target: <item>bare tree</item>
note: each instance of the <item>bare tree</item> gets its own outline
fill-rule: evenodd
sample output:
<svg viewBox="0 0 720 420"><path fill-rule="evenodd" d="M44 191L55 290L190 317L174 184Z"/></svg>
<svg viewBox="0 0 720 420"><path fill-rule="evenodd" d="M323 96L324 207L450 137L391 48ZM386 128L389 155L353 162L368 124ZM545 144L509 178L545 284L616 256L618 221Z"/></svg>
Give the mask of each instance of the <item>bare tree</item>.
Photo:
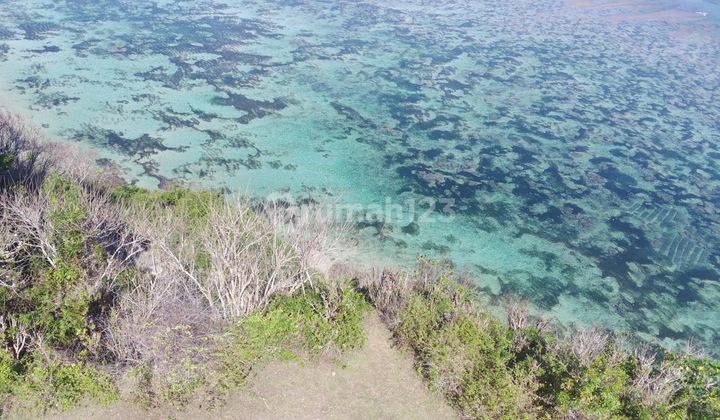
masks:
<svg viewBox="0 0 720 420"><path fill-rule="evenodd" d="M229 202L208 204L206 220L199 224L186 214L177 214L177 209L157 209L153 212L159 215L159 222L145 223L139 228L147 232L152 241L152 271L157 275L179 277L188 293L197 293L220 318L228 319L244 315L268 305L272 296L278 293L293 293L310 284L342 257L342 235L335 224L320 212L293 212L277 205L253 206L245 199Z"/></svg>
<svg viewBox="0 0 720 420"><path fill-rule="evenodd" d="M0 223L5 231L5 238L13 238L5 244L4 255L7 261L12 261L17 264L24 264L35 255L41 255L47 264L54 267L58 256L57 249L51 238L53 233L53 227L51 221L46 216L46 212L50 205L48 198L39 194L19 192L20 193L8 193L0 196Z"/></svg>
<svg viewBox="0 0 720 420"><path fill-rule="evenodd" d="M84 265L92 269L91 273L93 282L90 286L92 290L111 290L115 288L118 279L129 267L134 267L139 254L146 249L148 239L132 228L130 221L131 215L127 209L111 203L105 192L93 189L83 189L80 196L80 204L85 212L85 217L78 228L87 236L89 242L101 247L104 255L100 261L89 253L84 255Z"/></svg>
<svg viewBox="0 0 720 420"><path fill-rule="evenodd" d="M78 204L83 213L83 217L73 221L74 226L58 226L51 216L52 212L65 204L62 200L52 199L42 191L33 192L7 193L0 196L0 223L4 240L2 244L2 255L5 263L11 261L15 264L26 264L32 256L40 255L49 266L55 268L60 257L58 249L58 238L62 237L64 231L75 229L83 233L86 239L86 247L95 246L103 251L103 258L98 258L93 249L85 249L80 257L88 275L92 280L88 285L90 290L97 291L103 288L108 290L113 288L117 279L128 267L144 248L146 240L129 228L127 212L120 207L113 205L103 193L96 190L79 188Z"/></svg>
<svg viewBox="0 0 720 420"><path fill-rule="evenodd" d="M23 324L19 322L14 316L7 314L7 321L5 315L0 315L0 331L3 335L10 334L12 353L18 360L23 353L30 337L30 334Z"/></svg>
<svg viewBox="0 0 720 420"><path fill-rule="evenodd" d="M396 271L374 267L371 269L360 278L362 287L367 290L369 296L375 307L379 310L382 317L387 324L394 325L397 321L397 315L404 305L407 298L413 288L411 277L407 273L400 271Z"/></svg>
<svg viewBox="0 0 720 420"><path fill-rule="evenodd" d="M563 339L558 341L554 347L553 351L559 354L568 354L577 359L581 366L585 367L589 366L605 352L610 342L610 336L601 329L596 327L584 328L573 326Z"/></svg>
<svg viewBox="0 0 720 420"><path fill-rule="evenodd" d="M638 363L638 367L633 380L633 388L639 393L639 399L643 405L650 406L666 403L681 389L684 374L681 367L665 361L657 362L657 353L649 351L647 348L639 348L635 350L634 355Z"/></svg>
<svg viewBox="0 0 720 420"><path fill-rule="evenodd" d="M52 166L52 160L46 152L46 145L38 130L25 123L21 118L14 114L0 110L0 189L5 189L9 184L20 183L28 189L37 187L42 181L47 172Z"/></svg>
<svg viewBox="0 0 720 420"><path fill-rule="evenodd" d="M516 331L520 330L528 326L530 318L527 301L521 299L516 297L511 297L506 300L506 309L508 325L511 330Z"/></svg>

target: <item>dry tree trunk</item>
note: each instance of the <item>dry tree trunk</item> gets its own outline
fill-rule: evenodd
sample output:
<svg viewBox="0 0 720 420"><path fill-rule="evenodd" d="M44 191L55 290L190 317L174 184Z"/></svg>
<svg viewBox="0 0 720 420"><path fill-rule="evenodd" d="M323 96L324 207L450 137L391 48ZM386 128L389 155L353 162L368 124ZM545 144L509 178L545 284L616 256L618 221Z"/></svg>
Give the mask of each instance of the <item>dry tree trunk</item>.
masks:
<svg viewBox="0 0 720 420"><path fill-rule="evenodd" d="M151 238L152 270L156 275L175 277L189 293L198 293L219 318L228 319L245 315L268 305L272 296L279 293L293 293L310 284L343 256L343 227L333 223L329 217L316 209L300 213L291 211L286 208L270 204L253 208L248 200L239 200L231 202L208 204L207 219L199 222L172 209L157 209L160 220L145 224L139 228Z"/></svg>

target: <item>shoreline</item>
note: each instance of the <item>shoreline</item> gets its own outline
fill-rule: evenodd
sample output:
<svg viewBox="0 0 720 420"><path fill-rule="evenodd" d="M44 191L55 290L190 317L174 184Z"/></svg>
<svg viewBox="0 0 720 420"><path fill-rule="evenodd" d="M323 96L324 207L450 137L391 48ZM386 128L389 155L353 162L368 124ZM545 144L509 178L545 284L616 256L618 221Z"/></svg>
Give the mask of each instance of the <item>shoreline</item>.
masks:
<svg viewBox="0 0 720 420"><path fill-rule="evenodd" d="M342 54L333 59L323 48L345 33L344 26L332 14L320 22L327 31L306 27L307 41L299 46L287 41L304 25L279 11L278 25L246 50L202 33L189 50L153 45L154 33L129 32L123 16L108 23L114 30L83 46L73 43L85 30L80 23L93 17L91 9L60 11L57 22L62 29L41 34L46 40L24 40L21 31L4 67L3 86L18 85L18 95L8 95L10 109L41 127L45 123L65 136L47 136L65 144L67 138L91 142L103 158L111 153L126 181L154 189L165 179L182 179L181 184L220 188L248 183L259 198L275 188L316 196L345 187L352 195L347 202L373 205L396 193L399 201L451 197L463 219L415 229L394 219L363 224L363 246L376 253L360 252L363 261L412 262L418 252L449 258L478 276L477 287L499 301L504 293L525 295L566 324L578 320L678 342L689 336L712 340L719 329L701 316L719 309L699 293L686 305L687 288L701 288L705 279L674 278L698 243L714 243L708 229L685 241L674 237L676 229L645 225L637 218L627 222L647 236L652 245L634 255L633 235L610 223L606 215L624 211L624 198L637 189L615 184L612 173L620 174L654 198L657 183L635 168L687 164L654 154L628 159L638 141L648 147L644 124L662 124L652 132L673 133L672 120L656 117L654 121L628 111L635 107L654 111L683 101L677 97L665 104L644 92L662 91L666 75L638 56L634 36L654 47L666 38L655 33L670 24L629 24L605 25L604 20L615 11L579 12L521 3L520 7L497 5L498 12L530 25L516 36L506 31L485 34L486 28L459 25L466 17L452 4L436 19L426 19L426 11L402 11L414 17L412 23L390 19L395 12L376 16L381 27L403 29L410 23L413 35L409 45L397 45L410 53L396 54L394 39L362 35L365 45L387 45L388 55L363 54L362 42L345 45L356 67L379 70L362 77L340 75L347 64ZM437 27L455 28L470 39L497 39L501 48L458 48L461 60L442 50L446 34ZM221 73L244 74L242 69L259 67L253 60L266 61L267 77L258 77L250 87L234 88ZM426 71L447 70L447 76L393 70L400 62L421 69L428 53L415 56L412 51L427 51L439 62ZM265 60L253 55L231 56L218 67L208 57L219 47L269 55ZM166 30L182 32L183 17L170 7L156 12L172 18ZM192 77L174 77L176 59L198 68ZM537 29L539 15L555 21L553 39ZM240 94L218 106L214 85ZM555 70L537 68L532 54L562 65ZM657 209L684 216L685 209L663 200ZM299 49L308 57L324 56L320 61L288 60L288 54ZM127 36L145 37L140 55L126 42ZM587 149L573 148L567 138L577 132ZM209 20L208 33L223 33L224 22ZM616 69L621 80L605 74L601 58ZM594 141L606 133L617 139L612 145ZM39 54L40 44L52 44L57 52ZM590 50L573 49L577 34ZM153 13L142 12L134 18L154 21ZM545 39L544 47L529 55L535 42ZM554 168L555 179L545 178L544 168ZM416 128L394 131L410 120ZM699 132L706 129L690 111ZM495 19L496 28L506 28L502 19ZM629 84L634 78L653 85ZM575 22L569 26L557 10ZM681 62L672 74L684 74ZM554 52L556 44L571 47ZM498 63L480 72L486 62ZM595 95L604 88L607 98ZM419 93L407 97L408 88ZM710 269L712 260L701 260Z"/></svg>
<svg viewBox="0 0 720 420"><path fill-rule="evenodd" d="M423 254L419 251L413 260L403 261L390 254L383 254L376 244L377 238L361 238L357 235L353 235L351 239L354 245L348 248L349 253L345 254L345 264L339 266L344 270L348 269L349 273L382 271L388 269L400 271L413 269L419 261L424 260ZM532 302L532 296L525 303L527 311L531 315L545 320L551 326L559 331L569 331L579 325L589 328L599 327L607 332L620 335L627 334L635 341L649 345L655 345L673 351L678 351L683 347L675 342L664 342L658 336L646 337L642 336L628 326L623 327L606 322L597 323L568 321L556 315L555 310L549 311L540 307ZM454 269L473 279L476 301L493 315L502 319L505 313L507 301L514 299L525 299L521 296L510 294L496 295L484 290L483 276L459 266L449 258L448 261ZM198 192L209 191L220 194L226 200L233 201L232 196L249 198L252 202L261 203L263 199L223 192L201 187L176 183L170 190L161 187L145 188L149 191L161 192L170 191L175 187ZM26 120L31 127L37 127L43 140L53 143L68 144L75 148L83 149L84 144L45 136L42 127L38 128L33 120ZM120 177L125 186L133 186L125 178ZM95 149L91 148L87 150L94 154ZM712 357L720 357L720 355L712 353ZM24 115L17 114L21 119L25 119ZM9 108L0 105L0 110ZM93 162L91 166L96 167L97 163ZM437 261L444 261L444 258L438 258Z"/></svg>

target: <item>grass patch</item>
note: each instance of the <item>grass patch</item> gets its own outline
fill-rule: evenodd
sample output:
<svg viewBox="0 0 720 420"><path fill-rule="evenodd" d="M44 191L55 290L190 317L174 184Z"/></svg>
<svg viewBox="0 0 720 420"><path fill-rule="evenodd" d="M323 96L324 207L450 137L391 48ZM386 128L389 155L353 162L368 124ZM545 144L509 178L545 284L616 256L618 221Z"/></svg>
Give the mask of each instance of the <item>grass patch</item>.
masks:
<svg viewBox="0 0 720 420"><path fill-rule="evenodd" d="M111 200L116 203L137 208L146 213L146 217L152 217L155 212L162 209L168 209L182 216L189 225L196 225L207 221L210 207L222 204L225 199L222 195L209 190L197 190L179 187L172 187L166 190L150 190L134 186L124 185L113 189L110 194Z"/></svg>

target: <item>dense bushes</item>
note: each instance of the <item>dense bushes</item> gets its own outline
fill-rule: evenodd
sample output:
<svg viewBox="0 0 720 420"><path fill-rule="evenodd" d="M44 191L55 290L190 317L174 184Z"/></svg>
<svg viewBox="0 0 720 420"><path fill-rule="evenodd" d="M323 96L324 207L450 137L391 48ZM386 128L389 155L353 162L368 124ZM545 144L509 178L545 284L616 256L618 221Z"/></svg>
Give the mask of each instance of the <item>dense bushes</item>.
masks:
<svg viewBox="0 0 720 420"><path fill-rule="evenodd" d="M224 362L223 370L230 373L239 369L245 371L268 359L295 359L303 355L317 356L329 351L341 351L355 348L363 344L365 337L361 324L368 307L362 296L348 288L340 290L329 299L324 298L326 291L316 291L298 295L280 297L268 309L237 320L227 331L228 345L220 353ZM241 381L245 379L246 374L234 374L235 378Z"/></svg>
<svg viewBox="0 0 720 420"><path fill-rule="evenodd" d="M262 206L246 201L228 201L216 193L178 188L161 191L149 191L108 181L108 177L93 168L69 161L72 151L56 156L57 147L37 140L37 134L12 116L0 114L0 367L0 409L27 410L35 414L66 409L80 401L111 402L121 393L146 404L183 405L207 395L214 401L222 390L242 383L249 372L260 363L289 354L299 356L346 350L362 343L363 299L348 286L331 286L323 270L337 257L339 236L327 221L307 214L294 214L279 206Z"/></svg>
<svg viewBox="0 0 720 420"><path fill-rule="evenodd" d="M106 404L116 401L119 395L108 374L79 362L72 363L51 361L45 361L39 354L34 357L25 359L22 374L11 385L11 390L14 397L13 401L16 410L39 414L48 411L59 411L66 410L83 401L90 401L97 404Z"/></svg>
<svg viewBox="0 0 720 420"><path fill-rule="evenodd" d="M127 229L120 210L109 205L101 195L57 174L44 176L40 184L28 183L28 179L37 182L39 178L16 179L13 185L5 179L0 204L0 349L0 394L3 398L3 409L10 401L15 408L37 412L67 408L83 400L110 402L118 395L108 375L92 367L102 356L103 321L111 309L114 295L120 291L125 278L133 269L133 258L141 251L140 241Z"/></svg>
<svg viewBox="0 0 720 420"><path fill-rule="evenodd" d="M243 385L253 369L275 360L299 360L351 349L362 345L365 339L362 323L368 307L362 295L349 288L341 288L330 295L323 289L293 296L281 296L267 309L233 321L195 346L179 347L174 363L169 363L161 373L144 364L135 364L121 377L116 378L83 362L46 361L44 355L33 354L16 361L8 352L0 351L0 397L6 398L13 410L39 414L49 411L65 410L82 401L104 404L116 401L121 394L114 383L130 383L129 397L137 403L148 406L160 405L181 408L190 403L209 408L222 399L227 392ZM191 329L179 324L168 334L156 337L157 341L169 340L176 341L175 334L185 335L192 334Z"/></svg>
<svg viewBox="0 0 720 420"><path fill-rule="evenodd" d="M114 296L123 286L124 279L134 270L134 259L142 250L142 239L128 228L121 210L113 207L102 196L58 175L51 175L34 191L19 189L4 192L0 199L0 252L2 256L2 277L0 291L0 329L3 333L7 347L12 348L15 358L21 358L32 349L43 344L78 357L95 350L101 330L97 317L108 312Z"/></svg>
<svg viewBox="0 0 720 420"><path fill-rule="evenodd" d="M180 408L192 402L199 406L211 407L229 391L243 385L254 369L268 362L280 360L300 360L356 348L364 343L365 335L361 325L365 314L369 308L362 295L345 286L332 293L325 287L320 287L316 290L294 296L278 296L268 308L234 320L215 334L206 338L204 345L178 349L179 360L167 368L160 377L154 377L153 370L143 366L132 373L143 375L143 381L139 382L144 404L150 405L173 405ZM188 326L176 326L174 333L193 334Z"/></svg>
<svg viewBox="0 0 720 420"><path fill-rule="evenodd" d="M118 398L117 384L130 385L130 396L147 405L165 404L181 407L193 401L201 405L214 404L227 390L242 384L253 368L270 360L348 350L363 343L362 319L368 304L349 285L332 285L307 257L323 249L305 243L307 237L318 234L309 222L295 221L300 228L286 225L282 214L240 203L227 204L216 194L179 189L156 192L121 186L107 195L95 185L84 184L53 172L36 189L13 188L0 195L2 254L0 288L0 394L6 401L3 407L40 413L49 410L64 410L83 400L106 404ZM119 377L101 373L106 367L122 373Z"/></svg>
<svg viewBox="0 0 720 420"><path fill-rule="evenodd" d="M545 322L531 319L525 310L514 304L508 311L508 326L500 323L497 318L478 307L469 287L461 284L447 264L421 261L416 272L382 272L364 279L364 287L370 299L381 312L400 343L412 350L417 359L418 370L426 377L431 388L440 392L467 418L561 417L566 418L717 418L720 414L719 362L697 356L676 354L656 349L625 348L610 335L595 329L575 329L560 338L548 329Z"/></svg>
<svg viewBox="0 0 720 420"><path fill-rule="evenodd" d="M448 289L443 285L439 285L440 290L435 290L429 296L411 295L401 313L396 330L398 337L413 350L421 361L420 368L428 379L432 389L440 391L464 413L474 416L492 417L505 416L519 416L532 410L532 400L525 387L527 374L523 367L514 368L509 362L512 355L510 348L513 341L503 326L487 315L477 316L456 312L452 300L441 294Z"/></svg>

